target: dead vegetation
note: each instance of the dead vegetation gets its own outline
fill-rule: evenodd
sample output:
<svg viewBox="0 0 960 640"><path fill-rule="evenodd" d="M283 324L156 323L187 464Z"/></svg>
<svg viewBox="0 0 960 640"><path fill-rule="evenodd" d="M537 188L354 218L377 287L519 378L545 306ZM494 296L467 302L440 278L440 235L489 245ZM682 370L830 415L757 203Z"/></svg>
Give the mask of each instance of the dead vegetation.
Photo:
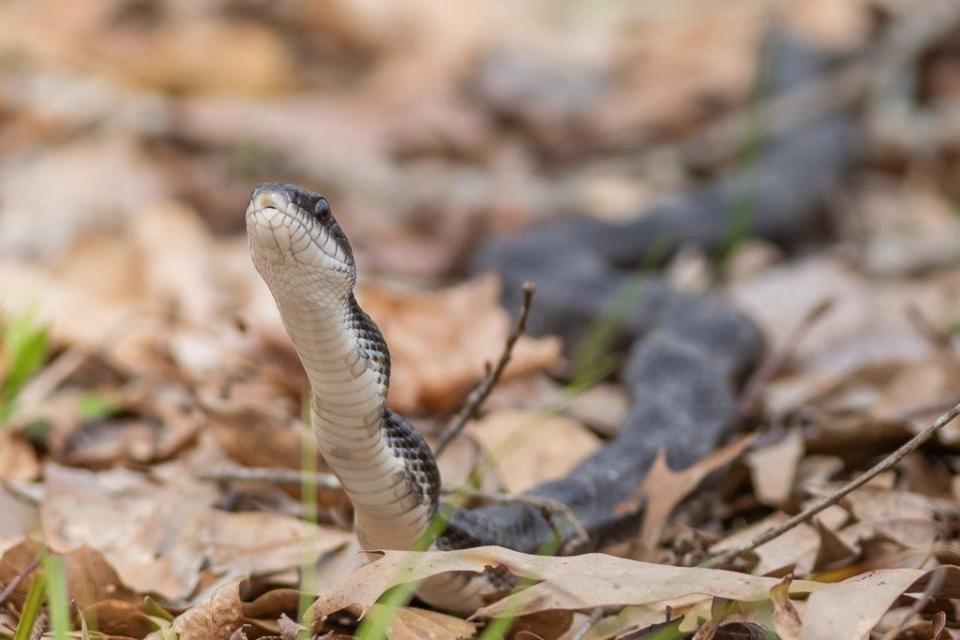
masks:
<svg viewBox="0 0 960 640"><path fill-rule="evenodd" d="M943 639L960 637L960 422L948 420L960 397L960 225L957 177L960 16L953 3L939 0L830 0L570 3L440 2L111 0L95 3L12 0L0 11L0 638L211 639L345 637L639 639ZM684 291L718 290L759 324L769 341L768 355L740 395L738 435L690 468L672 470L660 457L624 508L646 509L635 537L598 555L530 556L498 548L360 555L350 532L351 508L326 470L303 420L304 377L268 294L249 263L240 214L253 183L271 178L305 183L327 194L358 251L361 302L382 328L394 358L390 403L444 450L439 459L447 498L464 503L502 500L565 474L616 432L628 410L627 394L613 376L620 345L604 343L583 361L556 336L519 336L494 277L466 277L466 266L480 242L574 210L616 222L706 178L750 167L751 140L840 108L860 126L864 151L808 237L778 244L735 234L719 256L691 244L670 255L663 273ZM820 84L759 104L750 89L765 63L760 43L773 20L812 40L835 60ZM411 601L411 582L445 571L489 568L514 573L522 586L464 620Z"/></svg>

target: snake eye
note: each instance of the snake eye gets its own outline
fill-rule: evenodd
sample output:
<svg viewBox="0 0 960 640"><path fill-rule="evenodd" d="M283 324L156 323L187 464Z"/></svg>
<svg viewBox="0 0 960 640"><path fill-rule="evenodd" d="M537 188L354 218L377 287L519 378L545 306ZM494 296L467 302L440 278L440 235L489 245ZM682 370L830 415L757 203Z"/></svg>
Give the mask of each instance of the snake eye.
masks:
<svg viewBox="0 0 960 640"><path fill-rule="evenodd" d="M317 201L314 208L314 216L322 223L328 222L331 217L331 210L329 204L326 199L321 197Z"/></svg>

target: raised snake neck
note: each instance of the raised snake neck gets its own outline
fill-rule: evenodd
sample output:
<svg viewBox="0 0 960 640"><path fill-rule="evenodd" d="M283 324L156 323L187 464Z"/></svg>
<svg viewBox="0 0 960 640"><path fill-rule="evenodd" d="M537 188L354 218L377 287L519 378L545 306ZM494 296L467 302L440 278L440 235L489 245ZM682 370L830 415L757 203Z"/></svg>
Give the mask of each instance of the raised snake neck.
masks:
<svg viewBox="0 0 960 640"><path fill-rule="evenodd" d="M256 187L245 215L252 260L275 298L283 322L301 360L311 386L311 417L321 455L340 481L355 510L355 531L363 549L410 549L420 541L436 511L441 481L433 453L415 429L385 405L390 375L389 350L377 326L359 306L352 291L357 277L350 246L323 197L291 185L266 184ZM485 579L449 576L426 581L417 594L443 608L467 611L478 604L477 594L487 587Z"/></svg>

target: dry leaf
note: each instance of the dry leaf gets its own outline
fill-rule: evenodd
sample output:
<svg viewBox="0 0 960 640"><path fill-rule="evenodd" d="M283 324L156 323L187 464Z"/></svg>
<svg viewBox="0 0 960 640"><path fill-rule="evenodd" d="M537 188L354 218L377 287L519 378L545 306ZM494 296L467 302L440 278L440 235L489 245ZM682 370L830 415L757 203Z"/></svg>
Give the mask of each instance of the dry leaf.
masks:
<svg viewBox="0 0 960 640"><path fill-rule="evenodd" d="M441 613L414 607L392 607L387 605L375 604L366 611L365 617L383 616L392 621L386 636L391 640L456 640L474 637L476 630L475 625L462 619Z"/></svg>
<svg viewBox="0 0 960 640"><path fill-rule="evenodd" d="M805 612L800 638L804 640L835 640L838 629L843 629L845 637L854 640L866 639L873 628L898 597L925 574L921 571L912 569L886 569L859 575L840 583L825 586L810 596Z"/></svg>
<svg viewBox="0 0 960 640"><path fill-rule="evenodd" d="M770 591L771 598L774 608L774 624L780 640L798 640L801 627L801 618L796 608L790 600L789 595L789 588L792 578L787 576Z"/></svg>
<svg viewBox="0 0 960 640"><path fill-rule="evenodd" d="M0 480L29 481L34 479L39 475L40 465L33 447L27 442L13 433L9 429L0 430Z"/></svg>
<svg viewBox="0 0 960 640"><path fill-rule="evenodd" d="M736 600L767 600L769 590L777 584L777 580L727 571L651 564L597 553L570 557L552 557L528 555L497 547L480 547L473 549L445 552L420 552L380 551L384 556L355 572L340 584L320 595L313 607L314 614L321 617L342 609L367 610L390 586L419 580L450 571L482 572L489 567L502 567L517 575L541 580L537 584L477 611L476 617L495 617L503 614L520 615L554 609L588 609L600 606L653 603L695 594L705 594ZM816 583L796 581L792 585L793 592L808 592L819 587Z"/></svg>
<svg viewBox="0 0 960 640"><path fill-rule="evenodd" d="M56 551L66 551L86 544L100 550L117 570L124 584L142 592L154 592L172 600L186 599L198 584L200 568L207 565L220 577L241 577L296 568L305 560L318 559L347 545L353 535L337 528L314 525L281 514L259 513L228 513L211 508L217 496L214 486L193 480L190 467L173 467L166 472L175 479L165 484L150 483L140 474L119 470L96 474L49 465L44 469L49 491L41 506L41 517L46 542Z"/></svg>
<svg viewBox="0 0 960 640"><path fill-rule="evenodd" d="M808 564L812 564L812 560L819 543L819 536L815 528L804 522L778 537L756 548L753 552L759 559L752 572L758 575L778 574L797 565L809 556ZM710 553L720 553L736 547L752 539L762 532L785 522L790 517L782 512L777 512L741 530L710 547ZM804 568L798 568L797 572L803 572Z"/></svg>
<svg viewBox="0 0 960 640"><path fill-rule="evenodd" d="M799 430L793 429L779 443L750 452L746 457L746 463L750 470L757 498L762 503L773 507L784 508L792 496L797 469L804 452L804 444L802 435Z"/></svg>
<svg viewBox="0 0 960 640"><path fill-rule="evenodd" d="M713 472L730 463L742 454L753 441L753 437L745 437L709 455L687 468L679 471L674 471L669 468L663 450L659 453L637 493L638 500L633 497L617 507L624 512L629 512L642 506L640 500L646 501L645 514L639 539L643 547L648 550L655 547L670 515L676 506L698 486L703 479Z"/></svg>
<svg viewBox="0 0 960 640"><path fill-rule="evenodd" d="M173 628L179 635L180 640L230 640L231 634L242 626L244 619L240 594L240 582L234 582L220 588L205 602L188 610L174 620Z"/></svg>
<svg viewBox="0 0 960 640"><path fill-rule="evenodd" d="M561 479L582 460L602 446L600 439L571 418L542 412L501 410L491 413L480 419L469 424L467 431L481 446L506 491L510 493L520 493L549 480Z"/></svg>
<svg viewBox="0 0 960 640"><path fill-rule="evenodd" d="M400 293L367 286L360 289L358 296L363 306L380 327L391 350L392 372L389 403L402 414L420 409L445 410L456 406L471 386L483 376L485 363L498 360L511 326L507 313L499 305L499 283L494 277L485 277L441 291ZM558 339L523 337L518 341L504 378L541 370L556 361L561 352Z"/></svg>

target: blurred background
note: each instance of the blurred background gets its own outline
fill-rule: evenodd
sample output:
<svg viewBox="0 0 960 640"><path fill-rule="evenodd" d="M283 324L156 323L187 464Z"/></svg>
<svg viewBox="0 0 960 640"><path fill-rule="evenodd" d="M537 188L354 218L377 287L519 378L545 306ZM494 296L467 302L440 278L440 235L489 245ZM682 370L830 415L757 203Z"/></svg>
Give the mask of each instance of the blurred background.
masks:
<svg viewBox="0 0 960 640"><path fill-rule="evenodd" d="M0 13L0 255L56 263L85 233L119 230L156 202L176 202L221 237L240 233L243 206L253 184L267 179L296 182L327 194L362 255L362 272L434 277L457 273L484 234L516 230L539 218L572 213L623 220L732 164L749 162L751 142L770 128L795 126L830 111L855 108L866 133L867 152L839 195L834 213L888 207L892 210L952 208L954 157L960 131L954 105L960 77L953 7L933 0L747 0L487 2L337 0L318 2L243 0L109 0L89 4L7 0ZM765 63L762 42L775 23L823 51L831 65L809 95L770 113L757 110L756 80Z"/></svg>
<svg viewBox="0 0 960 640"><path fill-rule="evenodd" d="M320 464L300 421L304 379L270 297L249 262L242 218L251 189L262 181L294 182L326 195L357 253L363 305L382 326L394 358L390 403L431 437L502 349L523 278L538 282L531 327L489 409L440 461L447 488L459 487L488 453L497 463L484 487L516 492L564 475L617 430L629 408L629 394L601 366L592 386L547 421L553 437L516 440L512 435L538 411L569 392L572 355L626 273L662 265L666 282L686 292L720 291L754 319L789 366L757 394L764 425L790 445L751 471L757 493L727 504L695 509L688 522L719 535L742 517L796 510L801 473L822 482L901 441L957 394L960 305L960 4L953 0L408 0L97 0L0 0L0 553L0 585L23 572L37 554L36 538L65 558L72 594L89 588L87 602L120 637L146 637L144 594L156 596L174 614L206 601L213 588L268 574L270 585L316 592L344 574L344 562L319 562L347 549L345 500L335 491L302 501L296 483L243 483L242 468L316 469ZM901 488L956 500L959 430L947 428L941 439L949 460L916 460ZM285 600L257 619L256 634L276 633L280 613L297 614ZM922 536L903 535L898 550L941 535L931 517ZM321 567L306 587L297 572L301 564ZM806 317L809 331L800 345L791 335ZM198 476L225 467L219 483ZM0 623L16 627L15 616L0 612ZM592 307L571 305L571 290ZM97 590L113 580L120 592Z"/></svg>

